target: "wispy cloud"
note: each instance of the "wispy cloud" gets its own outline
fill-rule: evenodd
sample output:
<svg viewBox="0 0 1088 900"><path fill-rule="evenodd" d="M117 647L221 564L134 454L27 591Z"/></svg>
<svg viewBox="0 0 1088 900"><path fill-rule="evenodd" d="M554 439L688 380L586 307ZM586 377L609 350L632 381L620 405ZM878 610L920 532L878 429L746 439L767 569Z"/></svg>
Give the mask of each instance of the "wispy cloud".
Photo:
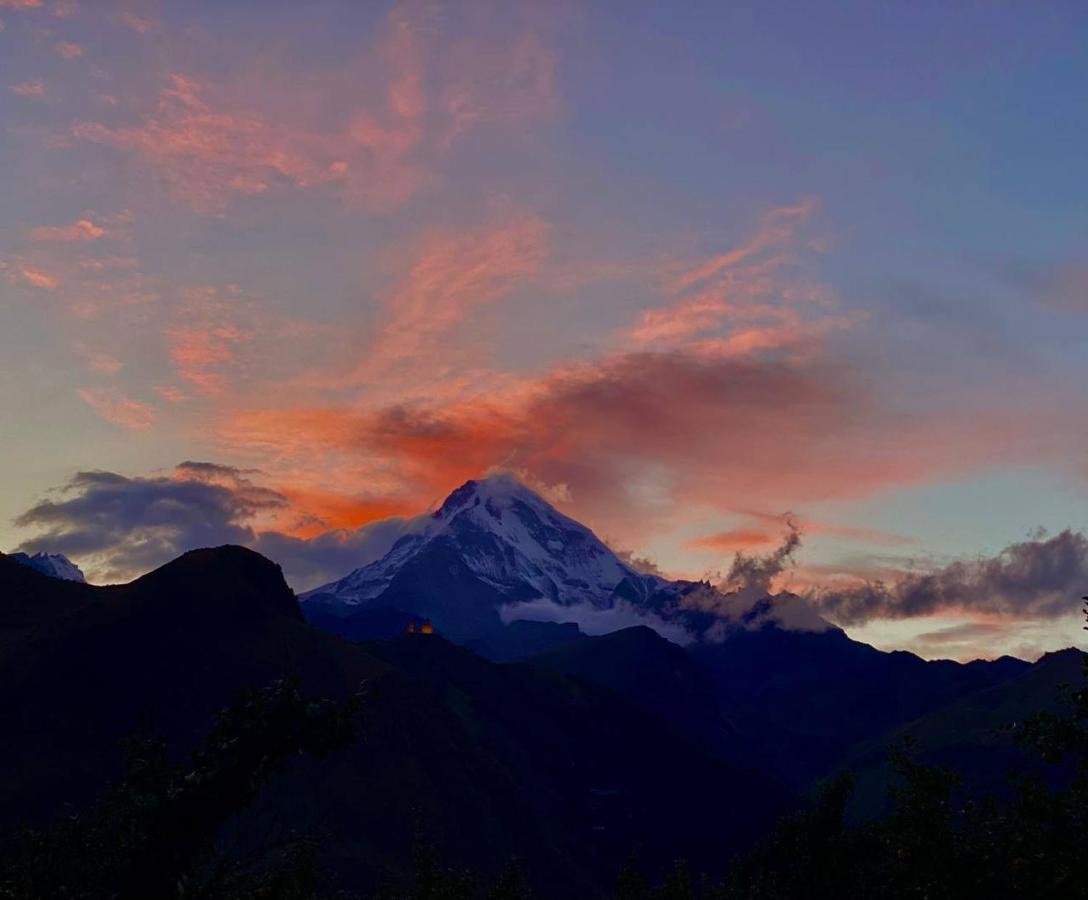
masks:
<svg viewBox="0 0 1088 900"><path fill-rule="evenodd" d="M221 292L211 287L188 291L177 323L167 329L166 334L171 362L178 377L202 394L213 395L221 393L226 386L226 374L236 362L239 349L252 335L240 325L246 305L244 295L236 288Z"/></svg>
<svg viewBox="0 0 1088 900"><path fill-rule="evenodd" d="M549 113L557 98L551 55L532 34L521 34L500 50L468 44L450 50L435 32L435 18L418 7L397 5L387 16L383 33L335 71L287 74L281 67L253 67L228 80L189 71L170 72L154 106L135 123L117 124L87 120L74 125L75 138L114 147L132 155L161 176L174 200L203 213L222 214L234 198L325 186L342 198L377 213L396 210L438 179L444 152L459 135L488 124L518 123Z"/></svg>
<svg viewBox="0 0 1088 900"><path fill-rule="evenodd" d="M388 376L391 370L410 369L415 377L434 376L452 361L452 348L463 345L449 343L450 333L476 310L504 299L519 283L539 272L547 252L549 229L545 222L531 213L514 212L499 222L476 229L430 234L417 251L406 275L383 298L387 313L363 359L344 380L348 383L372 382Z"/></svg>
<svg viewBox="0 0 1088 900"><path fill-rule="evenodd" d="M41 80L31 80L18 83L10 87L10 91L17 95L28 98L43 98L47 92L46 84Z"/></svg>
<svg viewBox="0 0 1088 900"><path fill-rule="evenodd" d="M30 239L36 241L52 241L69 242L92 241L103 237L107 234L106 229L96 224L89 219L83 218L64 226L39 226L30 230Z"/></svg>
<svg viewBox="0 0 1088 900"><path fill-rule="evenodd" d="M816 207L814 199L807 199L795 206L777 208L765 213L755 234L741 245L665 276L663 290L670 299L668 305L644 312L626 335L639 346L672 347L700 340L720 352L741 355L787 347L795 343L808 342L826 332L850 324L847 317L828 314L834 308L834 297L827 289L788 271L799 251L797 233L808 222Z"/></svg>
<svg viewBox="0 0 1088 900"><path fill-rule="evenodd" d="M10 262L0 260L0 271L9 283L22 285L43 290L54 291L60 286L60 278L55 274L21 260L16 259Z"/></svg>
<svg viewBox="0 0 1088 900"><path fill-rule="evenodd" d="M78 388L77 393L101 418L119 427L133 431L145 431L154 425L156 418L156 410L148 404L131 398L114 388Z"/></svg>

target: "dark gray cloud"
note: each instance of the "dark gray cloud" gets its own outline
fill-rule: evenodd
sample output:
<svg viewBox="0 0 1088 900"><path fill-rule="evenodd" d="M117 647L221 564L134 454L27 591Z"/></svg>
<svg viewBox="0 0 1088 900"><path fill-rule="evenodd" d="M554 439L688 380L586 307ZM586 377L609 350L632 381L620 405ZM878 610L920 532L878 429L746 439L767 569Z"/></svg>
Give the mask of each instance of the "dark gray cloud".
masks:
<svg viewBox="0 0 1088 900"><path fill-rule="evenodd" d="M812 598L820 607L822 613L842 625L858 624L877 619L900 619L926 615L945 610L983 613L1018 619L1053 619L1076 613L1080 608L1082 595L1088 591L1088 539L1081 533L1067 529L1051 537L1043 536L1011 545L993 557L957 562L923 573L907 573L893 585L875 582L852 589L814 592Z"/></svg>
<svg viewBox="0 0 1088 900"><path fill-rule="evenodd" d="M261 507L284 503L283 498L263 489L256 494L224 484L198 479L179 479L167 476L130 478L106 471L79 472L55 498L37 504L16 519L16 525L37 530L36 536L24 542L20 550L58 552L82 561L100 580L120 580L160 564L189 549L226 543L249 544L255 537L246 523Z"/></svg>
<svg viewBox="0 0 1088 900"><path fill-rule="evenodd" d="M665 577L665 574L653 560L647 556L635 552L630 550L618 550L612 549L616 556L633 569L639 573ZM611 545L610 541L605 537L605 543Z"/></svg>
<svg viewBox="0 0 1088 900"><path fill-rule="evenodd" d="M919 645L976 644L978 640L1004 634L1008 631L1009 625L1004 623L972 622L959 624L920 634L913 639Z"/></svg>
<svg viewBox="0 0 1088 900"><path fill-rule="evenodd" d="M280 563L291 586L301 591L333 579L384 554L415 520L389 519L353 530L331 531L306 541L277 531L256 531L251 523L259 514L287 508L285 496L251 481L252 472L214 463L185 461L167 476L129 477L105 471L79 472L57 495L34 506L15 519L16 525L37 532L18 548L23 551L62 553L76 560L88 570L94 582L125 581L170 560L190 549L227 544L243 544Z"/></svg>
<svg viewBox="0 0 1088 900"><path fill-rule="evenodd" d="M719 591L745 598L757 599L767 596L770 592L773 580L794 564L794 556L801 546L801 531L794 517L788 513L781 517L786 530L781 545L766 554L747 554L737 551L729 571L719 586Z"/></svg>
<svg viewBox="0 0 1088 900"><path fill-rule="evenodd" d="M399 538L415 530L427 516L416 518L391 518L373 522L356 529L330 531L309 539L304 539L273 531L261 532L249 546L281 565L288 581L296 591L301 592L317 587L344 576L354 569L381 558Z"/></svg>

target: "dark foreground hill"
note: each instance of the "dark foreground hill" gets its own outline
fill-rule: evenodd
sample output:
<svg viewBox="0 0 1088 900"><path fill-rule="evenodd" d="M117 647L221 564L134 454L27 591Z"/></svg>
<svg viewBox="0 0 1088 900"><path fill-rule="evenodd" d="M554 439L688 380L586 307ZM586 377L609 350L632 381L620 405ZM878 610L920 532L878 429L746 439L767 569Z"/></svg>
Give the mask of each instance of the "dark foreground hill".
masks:
<svg viewBox="0 0 1088 900"><path fill-rule="evenodd" d="M1015 777L1030 776L1061 784L1069 775L1068 766L1046 766L1036 754L1025 753L1017 741L1026 721L1038 712L1067 715L1071 707L1069 691L1084 684L1084 652L1073 648L1047 654L1014 677L968 695L909 722L880 741L857 744L847 766L857 773L852 810L855 817L868 818L884 813L888 807L888 789L894 779L886 754L887 745L906 741L919 762L957 772L961 797L995 796L1005 799L1014 793Z"/></svg>
<svg viewBox="0 0 1088 900"><path fill-rule="evenodd" d="M962 665L951 661L927 661L908 653L887 653L848 638L842 631L804 632L769 627L733 631L724 641L695 643L686 648L677 647L646 627L634 627L598 637L584 638L530 657L527 662L616 691L634 704L740 764L758 765L801 791L855 760L862 748L881 755L904 724L970 698L1034 670L1028 663L1008 658Z"/></svg>
<svg viewBox="0 0 1088 900"><path fill-rule="evenodd" d="M1012 658L963 665L950 661L927 661L907 652L886 653L852 639L825 619L802 597L785 593L756 599L743 593L724 594L706 583L679 581L635 571L585 526L565 516L539 495L506 475L462 484L432 513L419 517L385 555L302 597L307 620L324 630L352 640L389 638L429 619L448 638L496 661L522 660L608 689L707 748L743 764L757 765L802 792L852 758L860 745L879 744L905 724L1027 670L1029 664ZM669 643L648 627L629 628L588 638L577 623L595 632L641 621L685 645Z"/></svg>
<svg viewBox="0 0 1088 900"><path fill-rule="evenodd" d="M362 741L320 762L301 758L231 826L236 830L287 828L317 835L322 864L353 888L404 876L421 836L435 843L441 857L489 873L516 857L543 896L593 896L605 887L633 851L651 874L684 855L698 868L721 869L731 852L758 838L787 805L790 797L772 778L735 765L612 690L539 667L493 664L434 635L418 635L366 646L349 643L307 625L277 566L250 551L226 547L190 553L128 585L100 588L57 581L0 556L0 703L6 722L0 738L0 820L5 827L40 823L83 808L123 771L123 740L138 731L161 734L175 757L194 749L238 690L289 675L310 695L342 700L366 685Z"/></svg>

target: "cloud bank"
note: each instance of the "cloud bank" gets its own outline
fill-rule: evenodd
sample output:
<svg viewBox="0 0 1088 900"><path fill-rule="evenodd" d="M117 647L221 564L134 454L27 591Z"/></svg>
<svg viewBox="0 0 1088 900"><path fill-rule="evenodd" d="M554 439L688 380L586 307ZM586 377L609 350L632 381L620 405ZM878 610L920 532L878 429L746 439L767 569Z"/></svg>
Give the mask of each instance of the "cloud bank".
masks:
<svg viewBox="0 0 1088 900"><path fill-rule="evenodd" d="M904 619L951 611L991 615L1008 619L1056 619L1079 611L1081 596L1088 591L1088 538L1082 532L1066 529L1051 537L1044 536L1010 545L993 557L957 562L922 573L906 573L894 583L873 582L852 589L814 592L812 598L826 615L843 625L861 624L876 619Z"/></svg>
<svg viewBox="0 0 1088 900"><path fill-rule="evenodd" d="M299 520L286 493L257 483L257 473L215 463L185 461L167 474L131 477L104 471L79 472L58 492L17 516L16 525L36 532L17 549L24 551L62 553L79 561L96 581L127 580L194 548L230 543L247 545L282 565L289 583L300 592L334 579L383 556L401 536L412 532L427 516L382 518L357 528L322 528L320 521ZM1079 612L1081 596L1088 590L1088 536L1068 528L1052 536L1042 535L1011 545L993 557L955 562L923 572L904 572L895 580L871 582L850 588L814 589L795 605L810 610L811 627L826 627L820 616L843 626L944 614L976 615L1004 621L1053 620ZM694 591L684 599L685 608L736 619L777 590L801 546L801 532L794 518L785 516L786 532L780 545L764 555L737 552L729 570L715 590ZM542 602L518 605L516 617L577 622L589 633L599 633L632 624L650 624L670 639L682 642L691 636L675 622L649 622L637 609L551 608Z"/></svg>
<svg viewBox="0 0 1088 900"><path fill-rule="evenodd" d="M333 529L307 539L276 528L261 528L262 523L276 523L288 509L288 498L280 492L254 483L251 472L209 462L183 462L167 475L129 477L106 471L78 472L54 497L36 504L18 517L15 524L38 532L18 548L29 553L47 550L81 560L93 582L126 581L170 560L189 549L238 543L255 549L281 565L290 584L299 591L324 583L385 554L397 539L414 527L414 520L392 516L356 529Z"/></svg>

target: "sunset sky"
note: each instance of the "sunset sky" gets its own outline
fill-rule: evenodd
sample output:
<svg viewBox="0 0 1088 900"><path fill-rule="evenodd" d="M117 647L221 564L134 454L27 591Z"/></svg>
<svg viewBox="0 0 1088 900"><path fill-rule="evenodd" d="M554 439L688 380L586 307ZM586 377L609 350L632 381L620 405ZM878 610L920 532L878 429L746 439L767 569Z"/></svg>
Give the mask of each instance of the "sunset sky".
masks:
<svg viewBox="0 0 1088 900"><path fill-rule="evenodd" d="M421 513L466 479L508 469L612 544L679 578L728 572L734 553L771 553L794 523L803 541L777 586L819 593L857 638L934 656L1029 655L1082 641L1077 600L1088 584L1088 210L1088 8L1082 3L841 3L802 18L803 3L466 3L245 2L111 3L101 0L0 0L0 549L62 550L100 581L127 579L195 545L243 541L270 553L299 590L347 572L399 527L371 522ZM877 579L883 599L862 609L832 595Z"/></svg>

